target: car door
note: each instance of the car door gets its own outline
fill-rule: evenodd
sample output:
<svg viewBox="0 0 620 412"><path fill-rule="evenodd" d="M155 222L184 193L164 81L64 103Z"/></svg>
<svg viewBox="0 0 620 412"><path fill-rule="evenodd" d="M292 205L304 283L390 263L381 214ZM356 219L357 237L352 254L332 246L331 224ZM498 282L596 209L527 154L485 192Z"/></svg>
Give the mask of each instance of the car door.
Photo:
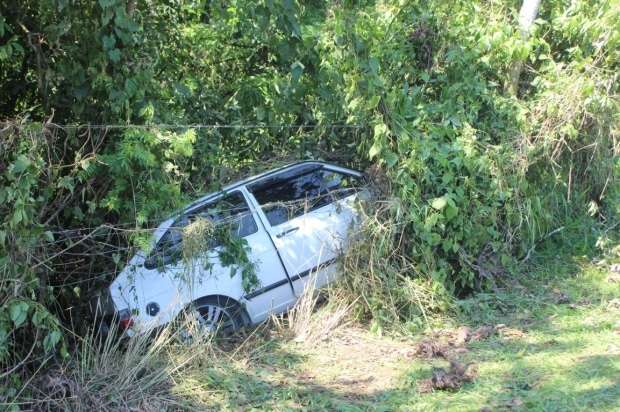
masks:
<svg viewBox="0 0 620 412"><path fill-rule="evenodd" d="M311 274L316 273L315 279L318 288L329 281L330 271L323 269L331 265L342 252L349 228L356 215L355 207L353 201L362 182L357 176L333 170L327 167L314 165L313 167L301 167L274 177L249 185L248 189L261 209L261 215L281 257L294 287L296 295L300 296Z"/></svg>
<svg viewBox="0 0 620 412"><path fill-rule="evenodd" d="M166 305L175 307L182 306L201 297L213 295L225 295L243 303L252 321L257 322L264 319L271 312L283 312L296 301L290 283L272 242L250 207L242 190L234 190L189 209L176 219L159 240L156 247L144 263L144 270L140 289L144 290L144 302L156 302L162 309ZM229 231L231 236L243 240L247 247L248 261L254 264L259 283L253 290L248 291L243 289L242 268L234 262L234 256L223 259L226 250L209 231L223 227Z"/></svg>

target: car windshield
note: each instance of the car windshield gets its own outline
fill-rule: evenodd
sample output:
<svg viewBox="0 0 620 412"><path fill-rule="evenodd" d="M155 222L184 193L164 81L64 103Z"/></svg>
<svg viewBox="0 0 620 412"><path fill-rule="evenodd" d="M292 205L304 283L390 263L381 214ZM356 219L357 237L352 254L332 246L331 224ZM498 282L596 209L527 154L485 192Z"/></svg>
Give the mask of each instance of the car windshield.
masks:
<svg viewBox="0 0 620 412"><path fill-rule="evenodd" d="M284 176L277 176L250 186L249 189L261 206L270 224L275 226L306 213L323 207L330 204L339 199L347 197L355 193L362 185L361 178L323 168L311 170L302 170L299 174Z"/></svg>

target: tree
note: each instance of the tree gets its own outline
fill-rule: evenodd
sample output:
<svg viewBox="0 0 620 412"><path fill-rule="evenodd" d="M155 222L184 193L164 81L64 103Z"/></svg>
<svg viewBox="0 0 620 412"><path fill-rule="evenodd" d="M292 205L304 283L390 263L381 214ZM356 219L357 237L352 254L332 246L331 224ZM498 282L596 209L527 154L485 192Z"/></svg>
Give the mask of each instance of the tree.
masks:
<svg viewBox="0 0 620 412"><path fill-rule="evenodd" d="M527 41L531 33L533 24L537 16L541 0L524 0L520 10L518 22L522 40ZM512 64L509 81L506 89L513 95L517 95L518 92L519 80L523 67L524 59L518 59Z"/></svg>

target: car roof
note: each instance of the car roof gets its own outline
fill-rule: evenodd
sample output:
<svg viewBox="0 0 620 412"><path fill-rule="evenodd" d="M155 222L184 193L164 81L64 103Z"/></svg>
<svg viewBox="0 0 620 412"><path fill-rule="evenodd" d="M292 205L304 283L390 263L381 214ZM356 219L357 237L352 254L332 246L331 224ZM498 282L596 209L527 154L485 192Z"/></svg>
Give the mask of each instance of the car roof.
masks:
<svg viewBox="0 0 620 412"><path fill-rule="evenodd" d="M313 160L306 160L293 163L258 174L249 177L232 183L223 187L221 190L204 195L197 199L181 210L174 213L170 216L170 218L186 213L199 206L211 199L220 195L234 190L238 188L258 181L265 178L283 173L291 169L295 169L299 167L308 166L317 166L318 169L325 166L345 172L357 174L361 176L363 173L357 170L347 168L321 161Z"/></svg>
<svg viewBox="0 0 620 412"><path fill-rule="evenodd" d="M324 162L309 160L311 161L301 161L293 163L274 169L269 170L256 175L251 176L242 180L238 181L223 187L220 192L226 192L235 189L235 188L249 184L266 177L279 174L291 169L301 166L307 165L310 166L314 165L319 166L325 166L330 164Z"/></svg>

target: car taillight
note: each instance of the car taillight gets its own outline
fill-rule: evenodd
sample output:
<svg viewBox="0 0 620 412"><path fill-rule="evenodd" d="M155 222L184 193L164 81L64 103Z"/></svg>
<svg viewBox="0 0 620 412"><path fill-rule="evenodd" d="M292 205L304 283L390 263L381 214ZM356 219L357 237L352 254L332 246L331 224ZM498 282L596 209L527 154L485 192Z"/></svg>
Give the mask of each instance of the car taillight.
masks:
<svg viewBox="0 0 620 412"><path fill-rule="evenodd" d="M133 326L134 322L131 316L131 312L127 309L125 309L118 312L120 329L121 331L125 331Z"/></svg>

